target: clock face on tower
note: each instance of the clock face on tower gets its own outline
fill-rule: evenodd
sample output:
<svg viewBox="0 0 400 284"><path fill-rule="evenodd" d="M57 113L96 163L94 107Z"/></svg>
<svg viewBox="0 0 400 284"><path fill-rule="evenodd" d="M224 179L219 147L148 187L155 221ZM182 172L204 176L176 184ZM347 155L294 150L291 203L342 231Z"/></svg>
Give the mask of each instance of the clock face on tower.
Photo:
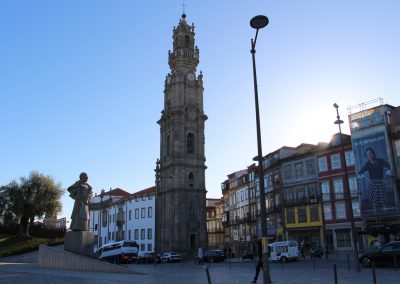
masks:
<svg viewBox="0 0 400 284"><path fill-rule="evenodd" d="M190 71L187 75L187 79L190 81L194 81L195 79L195 75L191 72Z"/></svg>

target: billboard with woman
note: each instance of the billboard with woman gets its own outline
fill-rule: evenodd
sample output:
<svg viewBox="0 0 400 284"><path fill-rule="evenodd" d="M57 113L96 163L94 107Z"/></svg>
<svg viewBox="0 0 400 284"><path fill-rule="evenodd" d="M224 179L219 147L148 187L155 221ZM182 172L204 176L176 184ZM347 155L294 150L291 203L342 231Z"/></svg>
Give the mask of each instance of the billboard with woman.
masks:
<svg viewBox="0 0 400 284"><path fill-rule="evenodd" d="M395 190L395 179L386 141L386 137L384 132L373 135L352 139L357 177L358 191L360 195L361 205L361 211L362 217L370 217L380 215L389 215L395 213L397 209Z"/></svg>

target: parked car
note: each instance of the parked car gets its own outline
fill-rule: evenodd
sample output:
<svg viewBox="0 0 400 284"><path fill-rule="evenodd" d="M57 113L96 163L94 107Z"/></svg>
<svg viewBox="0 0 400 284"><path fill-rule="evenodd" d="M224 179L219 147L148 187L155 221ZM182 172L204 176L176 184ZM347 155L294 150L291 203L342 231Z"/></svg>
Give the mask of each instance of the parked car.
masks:
<svg viewBox="0 0 400 284"><path fill-rule="evenodd" d="M225 260L225 256L223 251L221 250L206 250L204 253L203 257L203 261L206 262L222 262Z"/></svg>
<svg viewBox="0 0 400 284"><path fill-rule="evenodd" d="M153 263L155 260L154 255L152 253L144 252L140 252L139 251L138 256L137 262L140 263L148 263L146 264Z"/></svg>
<svg viewBox="0 0 400 284"><path fill-rule="evenodd" d="M359 254L359 262L364 266L368 267L372 266L372 262L376 265L389 266L400 265L400 241L394 241L384 245L378 249L376 248L368 249L363 252Z"/></svg>
<svg viewBox="0 0 400 284"><path fill-rule="evenodd" d="M155 263L159 263L158 264L162 262L161 259L161 255L154 252L150 253L153 257Z"/></svg>
<svg viewBox="0 0 400 284"><path fill-rule="evenodd" d="M253 260L254 258L254 257L253 253L245 251L242 256L242 261L249 259L247 260Z"/></svg>
<svg viewBox="0 0 400 284"><path fill-rule="evenodd" d="M115 264L124 263L131 263L129 262L137 261L139 248L138 244L134 241L127 241L123 240L118 242L109 243L101 247L96 252L94 256L100 260L105 260L111 262Z"/></svg>
<svg viewBox="0 0 400 284"><path fill-rule="evenodd" d="M181 261L181 257L178 253L174 252L167 252L163 254L161 258L162 262L179 262Z"/></svg>

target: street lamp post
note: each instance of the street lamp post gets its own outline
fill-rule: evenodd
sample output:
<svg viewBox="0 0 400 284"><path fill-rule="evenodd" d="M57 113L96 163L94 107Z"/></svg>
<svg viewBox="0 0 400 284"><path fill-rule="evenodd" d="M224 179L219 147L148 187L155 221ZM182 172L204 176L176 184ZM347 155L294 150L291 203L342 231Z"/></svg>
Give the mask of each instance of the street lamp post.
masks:
<svg viewBox="0 0 400 284"><path fill-rule="evenodd" d="M349 184L347 167L345 157L345 151L342 136L341 125L344 121L340 119L340 117L338 109L339 107L336 103L333 105L336 110L337 116L337 120L333 123L338 125L339 129L340 138L341 152L341 163L344 169L345 177L345 185L347 189L345 192L345 198L347 201L347 210L350 215L350 220L351 232L353 251L356 271L360 272L360 264L358 260L358 245L355 227L354 220L353 212L352 203Z"/></svg>
<svg viewBox="0 0 400 284"><path fill-rule="evenodd" d="M261 223L262 245L263 274L263 283L271 284L271 280L269 268L268 255L268 246L266 216L266 210L264 186L264 175L262 159L262 152L261 133L259 113L258 91L256 69L255 55L256 51L255 49L258 31L268 25L269 20L266 16L262 15L254 16L250 21L250 26L256 30L255 40L251 39L251 49L253 68L254 85L255 103L256 116L257 136L258 155L259 171L260 199L260 211Z"/></svg>

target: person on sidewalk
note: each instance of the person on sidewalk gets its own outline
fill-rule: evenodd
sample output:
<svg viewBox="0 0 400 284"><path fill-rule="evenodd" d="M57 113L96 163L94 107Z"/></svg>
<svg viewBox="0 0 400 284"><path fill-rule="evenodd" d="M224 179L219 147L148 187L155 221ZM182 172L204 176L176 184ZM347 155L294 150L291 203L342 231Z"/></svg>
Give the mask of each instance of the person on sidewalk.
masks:
<svg viewBox="0 0 400 284"><path fill-rule="evenodd" d="M197 255L198 264L201 265L203 265L203 259L204 255L203 248L201 247L199 247Z"/></svg>
<svg viewBox="0 0 400 284"><path fill-rule="evenodd" d="M258 260L256 268L256 273L252 282L252 283L256 283L257 281L260 270L263 268L262 248L262 242L260 238L259 240L257 236L254 236L253 239L253 241L257 247Z"/></svg>
<svg viewBox="0 0 400 284"><path fill-rule="evenodd" d="M304 241L301 241L300 246L300 253L305 260L304 247Z"/></svg>

